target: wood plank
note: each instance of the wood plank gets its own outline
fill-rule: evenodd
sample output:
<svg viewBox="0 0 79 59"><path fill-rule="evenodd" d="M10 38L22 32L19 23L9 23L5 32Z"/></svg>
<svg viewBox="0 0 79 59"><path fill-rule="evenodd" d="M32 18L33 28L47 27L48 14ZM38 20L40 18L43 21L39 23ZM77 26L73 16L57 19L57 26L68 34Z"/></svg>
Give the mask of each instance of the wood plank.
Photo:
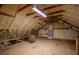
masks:
<svg viewBox="0 0 79 59"><path fill-rule="evenodd" d="M79 38L77 38L76 41L76 55L79 55Z"/></svg>

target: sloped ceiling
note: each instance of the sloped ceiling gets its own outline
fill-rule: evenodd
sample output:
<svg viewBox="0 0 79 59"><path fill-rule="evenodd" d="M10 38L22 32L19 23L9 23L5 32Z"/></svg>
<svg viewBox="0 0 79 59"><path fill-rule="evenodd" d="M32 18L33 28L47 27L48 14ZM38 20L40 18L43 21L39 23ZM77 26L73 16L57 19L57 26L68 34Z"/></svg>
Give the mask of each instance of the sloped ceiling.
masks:
<svg viewBox="0 0 79 59"><path fill-rule="evenodd" d="M9 4L6 5L5 3L4 5L0 5L0 29L9 29L13 30L18 29L18 31L28 30L32 30L30 29L34 28L38 26L38 23L42 23L42 22L44 18L40 16L37 16L39 15L35 13L32 9L32 5L26 4L27 5L23 4L19 5L20 4L16 5L18 4L13 5ZM44 11L47 15L48 16L47 20L55 20L53 21L57 20L54 18L58 17L61 17L61 19L69 23L78 28L79 28L79 5L71 5L57 4L43 4L45 5L42 4L38 6L43 10L44 10Z"/></svg>

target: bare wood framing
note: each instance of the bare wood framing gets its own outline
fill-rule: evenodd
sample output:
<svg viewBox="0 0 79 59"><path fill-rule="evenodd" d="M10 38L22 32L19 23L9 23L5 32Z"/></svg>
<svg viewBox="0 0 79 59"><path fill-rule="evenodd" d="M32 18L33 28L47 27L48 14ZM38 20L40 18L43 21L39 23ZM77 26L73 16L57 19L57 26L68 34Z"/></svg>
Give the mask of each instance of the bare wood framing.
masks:
<svg viewBox="0 0 79 59"><path fill-rule="evenodd" d="M65 10L59 10L57 11L46 14L49 15L58 13L65 12Z"/></svg>
<svg viewBox="0 0 79 59"><path fill-rule="evenodd" d="M77 38L76 41L76 55L79 55L79 38Z"/></svg>
<svg viewBox="0 0 79 59"><path fill-rule="evenodd" d="M30 13L26 14L26 16L29 16L34 14L36 13Z"/></svg>
<svg viewBox="0 0 79 59"><path fill-rule="evenodd" d="M59 4L61 5L50 6L48 7L43 9L43 10L47 10L53 8L61 6L63 6L63 4ZM35 14L35 12L31 12L33 13L29 13L25 16L29 16ZM35 18L37 18L36 16Z"/></svg>
<svg viewBox="0 0 79 59"><path fill-rule="evenodd" d="M0 9L3 5L4 4L0 4Z"/></svg>
<svg viewBox="0 0 79 59"><path fill-rule="evenodd" d="M2 15L12 17L16 17L11 15L10 15L4 12L1 12L0 10L0 15Z"/></svg>
<svg viewBox="0 0 79 59"><path fill-rule="evenodd" d="M50 18L54 18L59 17L64 15L56 15L54 16L48 16L47 18L49 19ZM34 19L39 17L41 16L35 16ZM45 18L41 18L44 19L45 19Z"/></svg>
<svg viewBox="0 0 79 59"><path fill-rule="evenodd" d="M17 13L16 12L15 17L14 16L10 23L8 27L9 29L11 26L11 25L13 22L15 18Z"/></svg>
<svg viewBox="0 0 79 59"><path fill-rule="evenodd" d="M59 5L50 6L46 8L42 9L45 10L46 10L58 7L63 6L63 4L57 4Z"/></svg>
<svg viewBox="0 0 79 59"><path fill-rule="evenodd" d="M62 16L64 15L54 15L56 16L51 16L47 17L48 21L50 18L52 21L53 18L57 18ZM47 19L45 18L38 18L41 19ZM36 18L40 16L35 16Z"/></svg>
<svg viewBox="0 0 79 59"><path fill-rule="evenodd" d="M19 12L25 9L25 8L29 8L27 7L31 6L31 4L27 4L29 5L26 5L17 11L18 12Z"/></svg>
<svg viewBox="0 0 79 59"><path fill-rule="evenodd" d="M64 15L57 15L53 16L49 16L48 18L55 18L63 16Z"/></svg>
<svg viewBox="0 0 79 59"><path fill-rule="evenodd" d="M73 28L72 27L75 27L77 30L76 29L75 31L79 32L79 28L73 25L66 21L59 18L56 19L58 19L64 23L69 24L71 26L71 29L72 29L75 30Z"/></svg>

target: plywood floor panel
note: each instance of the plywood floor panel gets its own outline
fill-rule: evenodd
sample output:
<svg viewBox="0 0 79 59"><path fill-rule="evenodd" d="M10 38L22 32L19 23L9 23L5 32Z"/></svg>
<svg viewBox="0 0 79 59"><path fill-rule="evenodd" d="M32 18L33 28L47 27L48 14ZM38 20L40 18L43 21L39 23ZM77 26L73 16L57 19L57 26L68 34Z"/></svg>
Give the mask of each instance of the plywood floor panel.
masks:
<svg viewBox="0 0 79 59"><path fill-rule="evenodd" d="M14 46L4 50L1 52L0 53L0 54L7 55L7 54L10 55L71 55L75 54L75 42L66 40L61 40L53 39L53 40L45 38L36 38L36 41L33 43L31 43L24 41L15 45Z"/></svg>

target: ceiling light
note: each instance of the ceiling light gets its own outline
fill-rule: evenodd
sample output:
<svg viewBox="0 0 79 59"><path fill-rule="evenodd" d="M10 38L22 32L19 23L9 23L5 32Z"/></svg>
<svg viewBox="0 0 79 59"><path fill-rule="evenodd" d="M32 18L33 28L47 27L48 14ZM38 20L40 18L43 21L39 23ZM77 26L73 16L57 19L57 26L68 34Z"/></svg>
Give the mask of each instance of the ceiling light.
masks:
<svg viewBox="0 0 79 59"><path fill-rule="evenodd" d="M37 14L42 15L45 19L47 16L47 15L35 6L32 8L36 13L39 13Z"/></svg>

